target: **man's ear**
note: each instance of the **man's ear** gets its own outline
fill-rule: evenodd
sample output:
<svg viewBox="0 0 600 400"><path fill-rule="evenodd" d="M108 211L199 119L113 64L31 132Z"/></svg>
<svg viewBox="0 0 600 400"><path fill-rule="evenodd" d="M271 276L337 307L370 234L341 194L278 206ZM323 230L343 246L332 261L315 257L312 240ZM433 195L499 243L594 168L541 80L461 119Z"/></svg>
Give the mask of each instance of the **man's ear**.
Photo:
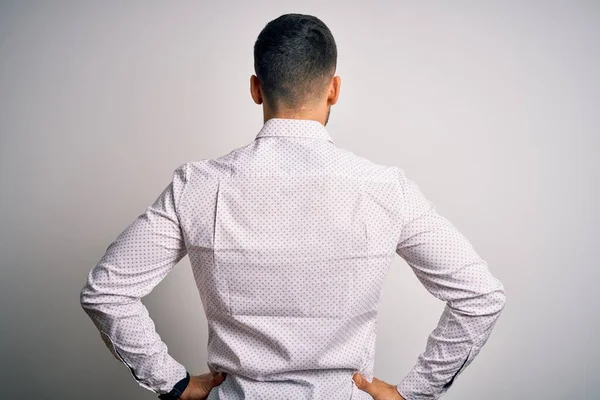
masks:
<svg viewBox="0 0 600 400"><path fill-rule="evenodd" d="M260 82L257 76L253 74L250 78L250 89L251 95L255 103L259 105L263 103L262 90L261 92Z"/></svg>
<svg viewBox="0 0 600 400"><path fill-rule="evenodd" d="M328 105L333 105L337 103L339 97L341 85L341 77L339 76L334 76L329 86L328 95Z"/></svg>

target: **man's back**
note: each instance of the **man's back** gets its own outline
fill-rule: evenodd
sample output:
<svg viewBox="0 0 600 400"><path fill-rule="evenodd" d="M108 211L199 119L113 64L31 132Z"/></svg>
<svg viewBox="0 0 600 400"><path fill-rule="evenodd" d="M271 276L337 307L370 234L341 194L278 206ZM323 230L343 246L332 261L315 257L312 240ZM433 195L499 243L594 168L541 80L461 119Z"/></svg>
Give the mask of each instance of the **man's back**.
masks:
<svg viewBox="0 0 600 400"><path fill-rule="evenodd" d="M407 178L401 168L378 165L336 146L324 126L315 120L270 118L252 142L218 158L185 163L174 171L172 181L146 211L123 231L92 270L81 293L81 303L115 357L128 366L139 385L159 393L182 394L178 385L186 385L186 369L170 356L140 299L152 290L184 256L188 253L208 322L208 366L212 372L227 372L226 380L211 389L208 399L370 399L371 395L357 387L352 378L357 372L371 381L373 377L378 306L383 283L394 254L402 256L428 291L447 305L411 372L397 385L384 386L392 397L436 399L448 390L456 378L480 352L505 304L504 288L464 236L447 219L439 215L414 182Z"/></svg>
<svg viewBox="0 0 600 400"><path fill-rule="evenodd" d="M269 119L253 142L217 159L188 163L186 189L179 203L179 212L191 263L205 309L209 326L208 363L211 369L228 372L227 380L211 392L211 398L268 398L347 399L370 398L365 392L354 391L351 377L356 371L372 378L378 304L383 283L396 248L401 226L401 198L397 168L378 165L335 146L321 123L309 120Z"/></svg>

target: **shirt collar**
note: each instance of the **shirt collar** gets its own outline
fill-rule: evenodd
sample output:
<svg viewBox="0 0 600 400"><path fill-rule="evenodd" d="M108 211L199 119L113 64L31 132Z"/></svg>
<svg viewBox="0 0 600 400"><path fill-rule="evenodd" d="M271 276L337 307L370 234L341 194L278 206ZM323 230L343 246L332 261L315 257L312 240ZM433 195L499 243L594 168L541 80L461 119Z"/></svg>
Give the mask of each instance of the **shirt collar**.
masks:
<svg viewBox="0 0 600 400"><path fill-rule="evenodd" d="M327 140L333 143L333 140L323 124L315 120L299 119L277 118L271 118L266 121L261 129L256 136L256 139L268 136L285 136L300 137L315 138Z"/></svg>

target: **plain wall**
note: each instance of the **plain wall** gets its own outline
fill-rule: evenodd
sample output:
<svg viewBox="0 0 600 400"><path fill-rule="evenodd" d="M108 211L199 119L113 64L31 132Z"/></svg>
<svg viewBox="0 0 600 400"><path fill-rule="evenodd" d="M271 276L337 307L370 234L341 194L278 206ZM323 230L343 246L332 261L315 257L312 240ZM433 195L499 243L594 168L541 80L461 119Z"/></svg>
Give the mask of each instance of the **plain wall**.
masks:
<svg viewBox="0 0 600 400"><path fill-rule="evenodd" d="M221 156L252 141L262 126L262 109L251 101L249 87L255 39L267 22L289 11L316 15L330 27L337 41L341 96L326 127L338 145L381 164L400 166L474 246L506 288L507 304L486 346L444 397L448 399L599 399L598 379L599 279L600 84L600 2L594 1L349 2L345 1L189 2L129 1L1 1L0 6L0 351L3 398L76 399L154 399L157 395L138 386L126 368L112 357L78 300L88 272L119 233L156 198L180 163ZM426 291L400 256L392 264L381 303L375 375L389 383L398 384L425 348L427 336L435 327L444 305ZM187 258L144 300L170 353L195 374L206 372L207 324Z"/></svg>

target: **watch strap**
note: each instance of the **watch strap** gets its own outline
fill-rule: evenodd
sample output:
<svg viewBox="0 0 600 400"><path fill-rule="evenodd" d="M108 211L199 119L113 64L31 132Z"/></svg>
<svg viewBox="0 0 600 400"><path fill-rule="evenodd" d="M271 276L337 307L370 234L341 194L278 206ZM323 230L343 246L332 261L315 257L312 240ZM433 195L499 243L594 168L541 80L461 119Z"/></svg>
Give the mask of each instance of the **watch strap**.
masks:
<svg viewBox="0 0 600 400"><path fill-rule="evenodd" d="M179 400L189 383L190 379L190 374L186 370L186 377L179 381L175 385L171 391L167 393L159 395L158 398L162 400Z"/></svg>

